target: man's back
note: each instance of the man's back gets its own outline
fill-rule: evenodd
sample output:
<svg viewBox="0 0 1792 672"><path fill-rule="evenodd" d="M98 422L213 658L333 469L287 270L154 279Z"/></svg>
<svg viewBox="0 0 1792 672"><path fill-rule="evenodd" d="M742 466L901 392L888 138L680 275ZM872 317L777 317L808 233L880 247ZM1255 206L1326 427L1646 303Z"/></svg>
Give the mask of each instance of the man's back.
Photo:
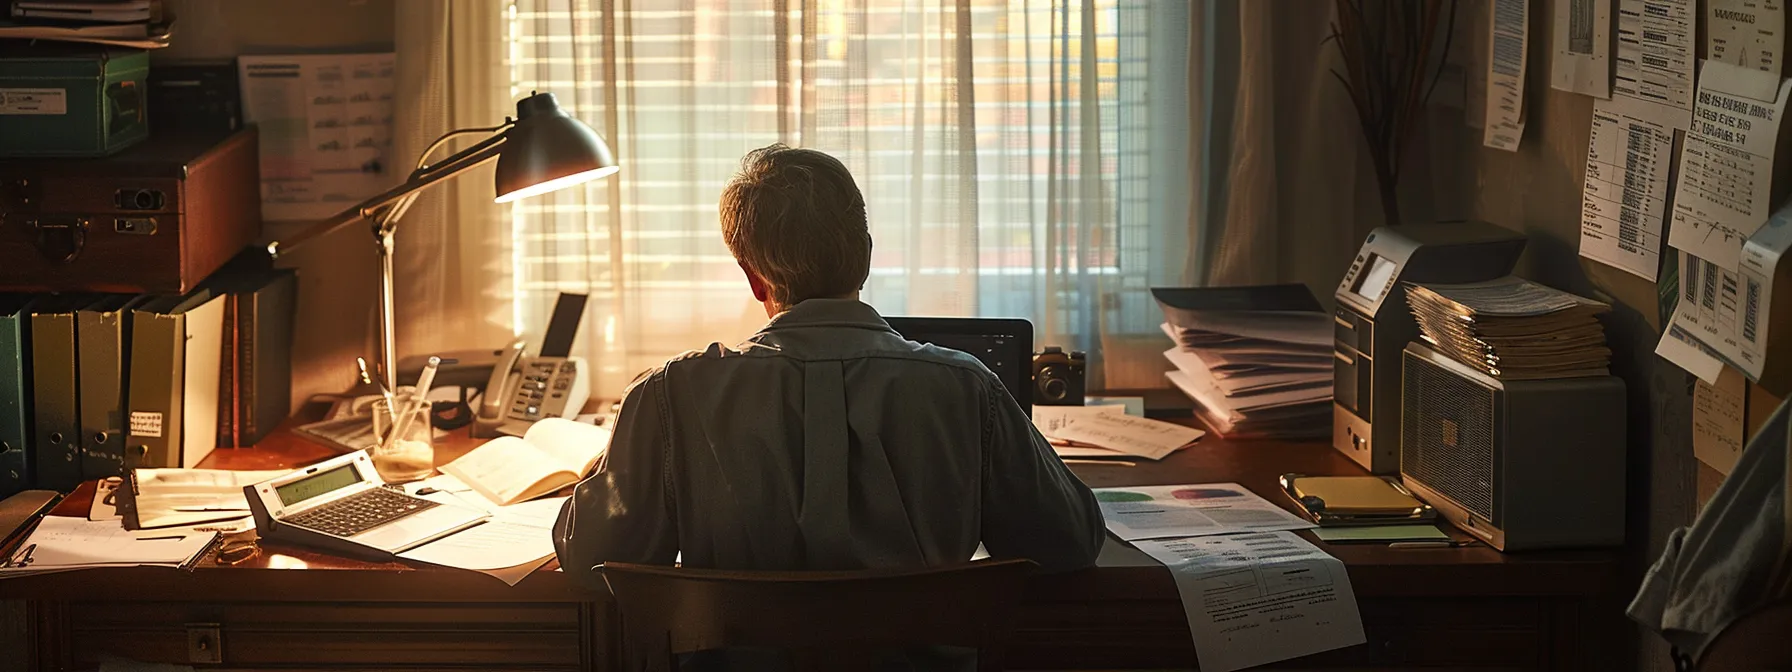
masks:
<svg viewBox="0 0 1792 672"><path fill-rule="evenodd" d="M579 573L607 560L669 564L678 553L687 566L738 569L846 569L947 564L967 560L980 542L996 557L1028 557L1051 571L1091 565L1104 537L1099 510L1090 492L1063 466L989 371L968 355L905 341L863 303L844 299L810 299L785 312L739 349L712 348L669 363L629 391L604 468L582 484L562 515L555 536L563 568Z"/></svg>

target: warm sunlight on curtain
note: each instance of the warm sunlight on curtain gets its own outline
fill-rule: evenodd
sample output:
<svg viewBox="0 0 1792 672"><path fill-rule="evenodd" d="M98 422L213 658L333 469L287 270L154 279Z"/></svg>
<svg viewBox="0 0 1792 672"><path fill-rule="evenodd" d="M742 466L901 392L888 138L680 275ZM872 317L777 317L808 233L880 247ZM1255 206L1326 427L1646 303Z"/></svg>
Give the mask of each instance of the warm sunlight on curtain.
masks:
<svg viewBox="0 0 1792 672"><path fill-rule="evenodd" d="M592 294L579 353L593 360L598 394L614 394L639 371L711 341L738 342L765 321L717 233L716 198L747 150L779 141L833 153L853 171L867 199L874 244L873 270L863 298L886 314L1021 316L1034 320L1040 345L1059 344L1115 357L1129 334L1157 346L1142 355L1160 361L1159 317L1145 290L1153 284L1185 282L1188 216L1187 5L1143 0L691 0L675 1L517 0L505 4L508 51L504 66L512 100L534 90L551 91L608 139L624 169L617 177L510 206L509 243L515 323L538 331L560 290Z"/></svg>

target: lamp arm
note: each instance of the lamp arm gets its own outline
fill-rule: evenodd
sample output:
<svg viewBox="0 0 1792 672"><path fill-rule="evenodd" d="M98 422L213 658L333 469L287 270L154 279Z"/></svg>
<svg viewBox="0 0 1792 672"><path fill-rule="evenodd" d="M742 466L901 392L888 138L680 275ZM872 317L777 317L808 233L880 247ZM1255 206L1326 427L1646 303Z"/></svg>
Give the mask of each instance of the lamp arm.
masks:
<svg viewBox="0 0 1792 672"><path fill-rule="evenodd" d="M497 157L508 135L499 133L450 156L436 165L419 168L404 182L336 215L283 240L270 242L266 249L270 257L277 258L282 254L314 239L328 235L346 226L375 216L380 209ZM474 132L481 129L471 129L465 132ZM462 133L458 131L449 135Z"/></svg>

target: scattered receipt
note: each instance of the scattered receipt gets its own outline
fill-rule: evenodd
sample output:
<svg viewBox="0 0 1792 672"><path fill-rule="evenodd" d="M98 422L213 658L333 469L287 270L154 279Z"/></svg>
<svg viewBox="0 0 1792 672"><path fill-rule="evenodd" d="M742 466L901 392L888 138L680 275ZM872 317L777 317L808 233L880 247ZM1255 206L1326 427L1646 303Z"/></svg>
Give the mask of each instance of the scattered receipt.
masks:
<svg viewBox="0 0 1792 672"><path fill-rule="evenodd" d="M1494 0L1492 6L1491 35L1489 43L1487 88L1484 136L1484 146L1510 151L1518 150L1524 129L1524 111L1523 96L1528 47L1528 0Z"/></svg>
<svg viewBox="0 0 1792 672"><path fill-rule="evenodd" d="M1204 672L1228 672L1367 642L1356 600L1343 563L1289 532L1259 533L1136 542L1135 546L1171 569L1188 619L1200 669Z"/></svg>
<svg viewBox="0 0 1792 672"><path fill-rule="evenodd" d="M1278 507L1236 483L1110 488L1094 489L1109 530L1124 541L1315 528L1315 524Z"/></svg>
<svg viewBox="0 0 1792 672"><path fill-rule="evenodd" d="M1663 225L1667 210L1673 130L1653 120L1641 101L1621 96L1608 100L1595 100L1583 192L1580 255L1620 268L1652 281L1657 278Z"/></svg>
<svg viewBox="0 0 1792 672"><path fill-rule="evenodd" d="M1784 39L1785 16L1783 0L1706 0L1707 54L1709 59L1732 64L1748 69L1776 74L1780 72ZM1755 98L1766 98L1773 95L1772 88L1744 92Z"/></svg>
<svg viewBox="0 0 1792 672"><path fill-rule="evenodd" d="M1559 0L1555 4L1553 35L1555 56L1552 60L1551 84L1553 88L1605 99L1610 97L1612 68L1610 34L1612 0Z"/></svg>
<svg viewBox="0 0 1792 672"><path fill-rule="evenodd" d="M1792 80L1777 80L1777 76L1716 61L1706 61L1702 67L1696 113L1683 148L1668 243L1727 270L1737 270L1744 240L1768 219L1774 155L1780 120L1785 110ZM1754 82L1767 80L1780 81L1773 100L1751 98L1739 92L1759 87Z"/></svg>

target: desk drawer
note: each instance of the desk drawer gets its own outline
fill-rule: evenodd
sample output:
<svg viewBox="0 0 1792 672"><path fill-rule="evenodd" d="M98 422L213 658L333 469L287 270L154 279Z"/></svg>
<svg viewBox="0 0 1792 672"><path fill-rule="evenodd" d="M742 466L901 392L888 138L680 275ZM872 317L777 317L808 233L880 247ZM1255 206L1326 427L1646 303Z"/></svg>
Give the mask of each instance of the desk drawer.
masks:
<svg viewBox="0 0 1792 672"><path fill-rule="evenodd" d="M1467 670L1532 670L1553 668L1550 604L1531 598L1475 598L1471 599L1368 599L1359 603L1369 644L1309 656L1271 667L1286 669L1319 670L1393 670L1415 668ZM1193 669L1195 653L1180 602L1169 599L1148 601L1036 604L1023 611L1006 662L1014 669L1113 669L1128 668Z"/></svg>
<svg viewBox="0 0 1792 672"><path fill-rule="evenodd" d="M69 645L75 669L91 669L108 656L148 662L189 663L187 623L218 623L222 666L207 669L257 669L271 667L329 670L365 670L388 667L422 670L581 669L585 656L581 604L233 603L125 603L65 602Z"/></svg>

